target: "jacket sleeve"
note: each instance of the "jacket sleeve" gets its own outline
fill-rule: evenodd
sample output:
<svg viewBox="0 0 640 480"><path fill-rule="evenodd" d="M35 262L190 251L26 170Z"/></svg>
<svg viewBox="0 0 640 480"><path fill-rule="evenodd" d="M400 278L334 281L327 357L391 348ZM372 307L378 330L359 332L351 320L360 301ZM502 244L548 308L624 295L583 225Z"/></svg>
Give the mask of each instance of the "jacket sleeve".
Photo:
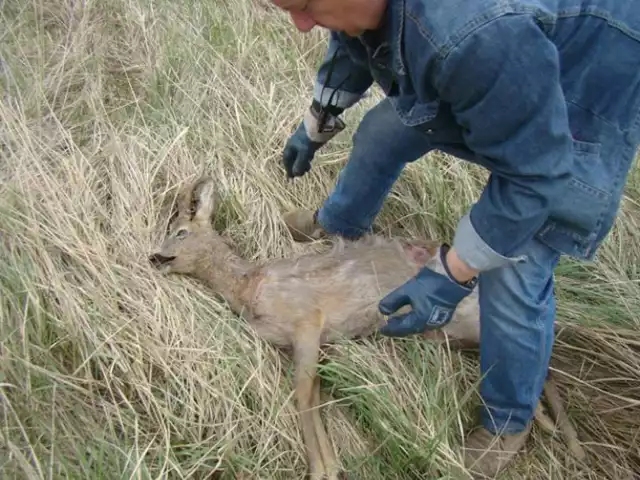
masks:
<svg viewBox="0 0 640 480"><path fill-rule="evenodd" d="M373 83L373 79L368 69L362 67L354 63L340 43L340 39L336 33L331 30L328 50L318 70L314 90L314 100L327 107L331 98L331 105L343 110L352 106L362 99L364 95Z"/></svg>
<svg viewBox="0 0 640 480"><path fill-rule="evenodd" d="M572 143L565 100L561 87L558 51L529 15L501 16L480 27L459 42L439 63L435 70L435 82L442 99L449 103L470 149L486 159L491 168L490 178L478 201L458 224L453 243L460 258L471 267L481 271L503 266L521 260L524 253L522 248L544 224L554 203L560 201L569 179L573 160Z"/></svg>

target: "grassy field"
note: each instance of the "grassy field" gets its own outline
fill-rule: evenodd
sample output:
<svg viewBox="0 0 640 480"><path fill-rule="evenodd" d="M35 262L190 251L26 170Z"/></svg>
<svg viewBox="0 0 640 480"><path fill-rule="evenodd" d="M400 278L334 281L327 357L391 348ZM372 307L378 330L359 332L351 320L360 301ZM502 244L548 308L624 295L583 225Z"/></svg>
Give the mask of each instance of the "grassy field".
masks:
<svg viewBox="0 0 640 480"><path fill-rule="evenodd" d="M312 173L290 185L280 165L281 149L310 101L315 69L327 46L324 31L300 36L282 14L255 1L33 0L0 2L0 380L0 466L2 478L92 479L151 478L299 479L307 467L293 402L290 360L259 339L204 287L185 278L164 278L151 268L146 257L159 244L165 206L181 183L205 172L218 179L224 199L219 226L226 229L242 255L257 261L300 252L281 223L281 213L295 207L318 205L331 189L349 151L351 135L363 113L381 98L378 90L345 116L350 128L319 154ZM631 175L618 224L594 264L561 263L557 278L560 332L552 361L568 411L589 456L583 465L572 460L561 436L548 434L536 427L527 448L504 478L632 478L640 469L640 176L637 169ZM345 468L353 479L445 479L458 461L463 430L473 424L477 404L478 361L476 352L453 352L413 339L398 341L376 338L338 346L330 362L322 368L326 426ZM408 168L386 204L378 223L391 229L400 225L411 235L449 240L458 219L479 193L485 173L455 159L435 153Z"/></svg>

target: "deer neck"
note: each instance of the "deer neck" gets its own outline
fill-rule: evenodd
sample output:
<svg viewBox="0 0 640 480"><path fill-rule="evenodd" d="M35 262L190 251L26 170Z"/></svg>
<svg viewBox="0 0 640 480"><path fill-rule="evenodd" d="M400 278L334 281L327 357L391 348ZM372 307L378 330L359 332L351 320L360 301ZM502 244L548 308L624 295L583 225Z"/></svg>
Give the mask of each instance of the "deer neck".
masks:
<svg viewBox="0 0 640 480"><path fill-rule="evenodd" d="M255 266L250 262L236 255L223 240L218 241L213 243L206 256L198 265L194 275L208 287L223 298L235 313L241 315L246 315L249 305L250 288L252 276Z"/></svg>

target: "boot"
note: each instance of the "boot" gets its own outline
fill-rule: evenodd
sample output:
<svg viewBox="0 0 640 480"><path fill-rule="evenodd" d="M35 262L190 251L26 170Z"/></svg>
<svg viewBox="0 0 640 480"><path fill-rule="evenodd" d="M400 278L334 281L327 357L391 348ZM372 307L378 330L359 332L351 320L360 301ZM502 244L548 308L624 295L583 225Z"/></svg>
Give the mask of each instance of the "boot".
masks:
<svg viewBox="0 0 640 480"><path fill-rule="evenodd" d="M517 434L505 435L494 435L484 428L480 428L474 431L468 436L463 450L465 467L474 478L478 479L493 478L506 467L513 459L520 449L524 446L529 434L531 430L531 423L524 431Z"/></svg>
<svg viewBox="0 0 640 480"><path fill-rule="evenodd" d="M303 210L295 210L284 215L284 221L290 232L293 238L297 242L307 242L321 239L326 237L327 233L317 221L317 211Z"/></svg>

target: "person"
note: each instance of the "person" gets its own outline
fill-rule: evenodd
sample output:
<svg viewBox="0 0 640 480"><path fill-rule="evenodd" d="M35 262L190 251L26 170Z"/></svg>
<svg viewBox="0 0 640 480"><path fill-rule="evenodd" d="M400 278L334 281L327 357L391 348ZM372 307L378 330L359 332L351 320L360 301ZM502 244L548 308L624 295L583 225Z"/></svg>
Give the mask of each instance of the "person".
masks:
<svg viewBox="0 0 640 480"><path fill-rule="evenodd" d="M375 81L385 92L385 98L365 114L353 137L353 149L332 193L318 209L288 212L283 219L296 240L315 239L334 234L354 239L369 231L389 192L407 164L436 149L485 167L490 174L480 197L459 221L450 246L444 243L440 251L448 273L441 275L425 270L380 301L379 310L390 318L380 333L400 337L440 327L450 320L452 310L476 285L479 290L481 333L481 425L467 433L463 450L465 466L477 475L496 476L525 444L547 373L553 344L556 309L553 274L561 255L591 262L615 222L626 180L640 141L640 11L634 3L609 0L479 0L270 0L290 15L293 24L304 33L318 26L329 30L328 52L317 73L313 97L301 123L284 148L283 164L289 178L306 175L316 152L346 127L340 114L360 100ZM412 306L404 316L393 315L403 304Z"/></svg>

